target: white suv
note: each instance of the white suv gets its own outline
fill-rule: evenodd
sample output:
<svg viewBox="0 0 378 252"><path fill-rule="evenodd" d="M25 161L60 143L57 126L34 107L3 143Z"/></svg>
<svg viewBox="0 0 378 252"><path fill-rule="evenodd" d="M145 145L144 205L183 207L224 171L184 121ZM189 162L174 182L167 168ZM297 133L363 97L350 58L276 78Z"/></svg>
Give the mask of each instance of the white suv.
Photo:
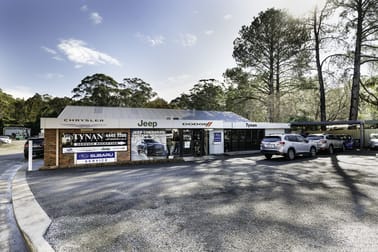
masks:
<svg viewBox="0 0 378 252"><path fill-rule="evenodd" d="M334 154L336 149L341 151L345 151L345 147L344 142L339 136L331 134L311 134L307 136L307 140L317 145L318 152L319 151L327 151L330 155Z"/></svg>
<svg viewBox="0 0 378 252"><path fill-rule="evenodd" d="M294 159L296 155L305 154L315 158L317 152L316 144L310 143L302 136L298 134L283 134L281 135L275 135L265 136L262 141L260 147L261 153L264 154L267 159L271 159L273 155L281 155L286 157L287 159L292 160Z"/></svg>

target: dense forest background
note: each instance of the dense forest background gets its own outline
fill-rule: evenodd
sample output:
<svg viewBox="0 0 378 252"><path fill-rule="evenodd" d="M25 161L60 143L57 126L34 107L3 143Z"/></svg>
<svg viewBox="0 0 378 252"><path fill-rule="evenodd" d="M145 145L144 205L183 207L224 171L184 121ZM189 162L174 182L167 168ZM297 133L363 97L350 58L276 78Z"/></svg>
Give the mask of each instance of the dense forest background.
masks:
<svg viewBox="0 0 378 252"><path fill-rule="evenodd" d="M232 53L237 67L225 69L223 80L210 79L198 80L187 93L183 93L171 101L164 100L153 90L152 85L139 78L125 78L120 82L107 75L100 73L85 77L78 85L72 84L72 97L53 97L47 94L37 94L25 100L13 97L0 89L0 131L5 126L23 126L31 128L34 135L39 132L40 117L56 117L68 105L118 106L131 107L186 109L232 111L253 121L285 122L296 121L320 121L374 119L378 117L378 0L329 0L322 8L314 10L311 16L298 18L290 16L285 10L271 8L262 12L248 25L241 27L238 37L234 39L234 48Z"/></svg>

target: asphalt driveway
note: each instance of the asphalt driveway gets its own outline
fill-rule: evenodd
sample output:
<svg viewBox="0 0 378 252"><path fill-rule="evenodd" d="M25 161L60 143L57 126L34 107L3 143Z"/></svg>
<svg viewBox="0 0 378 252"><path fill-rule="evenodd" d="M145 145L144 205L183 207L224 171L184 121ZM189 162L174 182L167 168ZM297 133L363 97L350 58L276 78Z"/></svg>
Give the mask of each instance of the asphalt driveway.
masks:
<svg viewBox="0 0 378 252"><path fill-rule="evenodd" d="M230 158L207 161L176 164L135 166L124 168L104 168L31 172L27 174L28 182L37 200L53 221L45 237L56 251L283 251L378 251L378 159L373 154L363 155L341 155L321 156L315 159L300 158L290 162L280 158L269 161L260 156Z"/></svg>

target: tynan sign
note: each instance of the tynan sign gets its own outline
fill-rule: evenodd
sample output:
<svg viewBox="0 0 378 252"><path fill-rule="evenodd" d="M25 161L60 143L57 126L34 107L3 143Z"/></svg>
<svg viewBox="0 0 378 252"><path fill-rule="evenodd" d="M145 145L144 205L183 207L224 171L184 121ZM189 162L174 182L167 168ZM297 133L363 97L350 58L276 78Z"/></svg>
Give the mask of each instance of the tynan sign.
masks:
<svg viewBox="0 0 378 252"><path fill-rule="evenodd" d="M97 133L64 133L62 136L62 145L63 153L76 153L80 152L101 151L127 151L128 141L128 132L99 132Z"/></svg>

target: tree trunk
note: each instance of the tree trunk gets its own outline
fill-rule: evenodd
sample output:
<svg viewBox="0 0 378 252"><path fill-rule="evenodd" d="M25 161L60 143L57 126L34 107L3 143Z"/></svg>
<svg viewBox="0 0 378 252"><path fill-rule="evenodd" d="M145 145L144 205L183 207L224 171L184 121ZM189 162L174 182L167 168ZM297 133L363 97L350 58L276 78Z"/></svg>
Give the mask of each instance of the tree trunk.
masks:
<svg viewBox="0 0 378 252"><path fill-rule="evenodd" d="M358 1L358 6L357 10L358 14L357 21L357 27L354 57L354 70L352 83L351 96L350 109L349 120L357 120L358 118L359 101L360 85L360 76L361 54L362 32L363 18L362 1Z"/></svg>
<svg viewBox="0 0 378 252"><path fill-rule="evenodd" d="M320 107L320 120L321 122L325 122L327 120L326 115L326 107L325 90L324 81L322 71L322 66L320 58L320 40L319 35L321 27L321 16L319 19L319 25L317 22L317 15L316 10L314 14L313 27L315 39L315 46L316 62L318 78L319 87ZM324 130L327 128L324 126L322 126L322 130Z"/></svg>
<svg viewBox="0 0 378 252"><path fill-rule="evenodd" d="M269 82L268 84L269 88L268 103L269 109L268 107L269 113L269 122L274 122L275 120L275 99L274 80L274 45L271 45L270 52L270 60L269 65L270 63L269 70Z"/></svg>
<svg viewBox="0 0 378 252"><path fill-rule="evenodd" d="M275 96L275 107L276 105L275 114L275 122L280 122L280 105L281 107L280 101L281 97L280 96L280 72L279 59L278 59L276 63L276 79ZM279 58L279 56L277 57Z"/></svg>

